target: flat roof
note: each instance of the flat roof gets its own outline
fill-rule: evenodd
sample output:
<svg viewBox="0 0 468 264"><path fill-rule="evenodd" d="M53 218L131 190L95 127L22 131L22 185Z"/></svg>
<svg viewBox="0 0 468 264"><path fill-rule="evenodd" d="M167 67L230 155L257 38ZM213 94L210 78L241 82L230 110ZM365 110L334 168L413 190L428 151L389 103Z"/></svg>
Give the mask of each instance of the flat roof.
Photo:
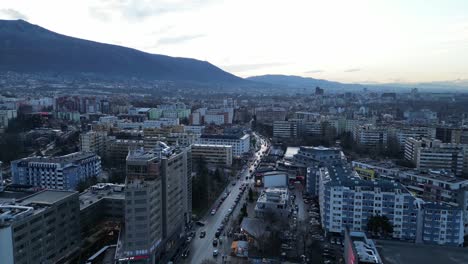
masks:
<svg viewBox="0 0 468 264"><path fill-rule="evenodd" d="M292 159L296 153L297 154L299 151L299 147L287 147L286 152L284 155L284 158L287 159Z"/></svg>
<svg viewBox="0 0 468 264"><path fill-rule="evenodd" d="M94 190L94 191L89 189L86 191L80 194L79 198L80 206L80 210L82 210L95 203L102 199L125 199L125 194L123 190L121 191L117 191L113 190L114 186L110 186L109 188L101 190Z"/></svg>
<svg viewBox="0 0 468 264"><path fill-rule="evenodd" d="M21 203L25 205L32 203L49 204L49 205L53 204L78 192L74 191L51 190L44 190L46 191L39 192L28 197L24 199Z"/></svg>
<svg viewBox="0 0 468 264"><path fill-rule="evenodd" d="M396 241L389 241L377 240L375 242L380 255L384 263L389 264L419 264L436 263L451 264L468 263L468 254L466 248L452 247L437 245L418 244Z"/></svg>

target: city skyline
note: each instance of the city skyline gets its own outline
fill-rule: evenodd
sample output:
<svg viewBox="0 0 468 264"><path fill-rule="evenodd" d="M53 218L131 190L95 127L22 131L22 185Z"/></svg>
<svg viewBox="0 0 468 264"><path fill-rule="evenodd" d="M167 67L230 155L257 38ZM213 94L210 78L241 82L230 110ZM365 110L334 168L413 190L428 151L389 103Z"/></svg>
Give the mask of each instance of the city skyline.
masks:
<svg viewBox="0 0 468 264"><path fill-rule="evenodd" d="M242 77L266 74L287 74L346 82L373 83L405 83L410 82L461 81L468 79L468 17L464 11L468 9L468 3L463 1L434 1L428 2L378 1L295 1L285 4L262 1L249 2L245 1L129 1L84 1L69 3L58 1L7 1L0 2L0 19L23 19L29 22L65 35L135 48L146 52L206 60L232 73Z"/></svg>

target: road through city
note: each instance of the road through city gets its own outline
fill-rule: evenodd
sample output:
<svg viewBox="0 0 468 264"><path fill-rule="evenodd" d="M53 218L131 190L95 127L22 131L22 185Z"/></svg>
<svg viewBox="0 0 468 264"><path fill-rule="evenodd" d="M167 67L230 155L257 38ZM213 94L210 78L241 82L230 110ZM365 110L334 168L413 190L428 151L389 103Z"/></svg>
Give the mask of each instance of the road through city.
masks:
<svg viewBox="0 0 468 264"><path fill-rule="evenodd" d="M257 136L256 137L258 142L262 143L260 148L254 155L254 160L249 163L248 167L239 173L240 179L236 181L235 185L229 184L227 188L231 192L218 209L214 215L211 215L211 209L216 208L216 206L221 200L223 193L211 207L208 213L200 220L206 223L204 227L195 227L196 235L189 246L190 250L190 255L183 261L186 263L200 264L204 259L212 259L222 264L223 255L229 255L230 245L228 245L227 238L224 233L231 227L227 226L232 222L232 219L236 219L244 202L244 197L247 197L249 187L253 184L253 177L249 179L247 177L254 173L256 166L260 163L261 155L268 147L267 142ZM221 225L225 216L229 214L229 210L231 207L235 207L229 220L220 237L221 243L216 247L213 246L213 241L217 230ZM240 188L244 184L248 184L248 186L242 196L236 207L236 197L242 192ZM216 257L213 256L213 250L219 249L219 255ZM205 238L200 238L199 233L204 230L206 234Z"/></svg>

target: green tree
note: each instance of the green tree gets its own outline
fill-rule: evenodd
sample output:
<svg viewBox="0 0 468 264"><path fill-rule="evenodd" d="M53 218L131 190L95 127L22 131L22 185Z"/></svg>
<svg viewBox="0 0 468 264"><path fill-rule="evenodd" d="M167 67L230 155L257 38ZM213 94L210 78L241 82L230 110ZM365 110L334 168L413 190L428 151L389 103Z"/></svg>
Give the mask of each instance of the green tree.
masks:
<svg viewBox="0 0 468 264"><path fill-rule="evenodd" d="M94 176L87 179L83 180L82 180L79 182L76 188L80 193L82 192L91 186L92 186L98 183L97 177Z"/></svg>
<svg viewBox="0 0 468 264"><path fill-rule="evenodd" d="M252 188L249 188L248 195L248 199L251 204L254 200L253 193L253 192Z"/></svg>
<svg viewBox="0 0 468 264"><path fill-rule="evenodd" d="M386 216L376 215L374 215L368 218L367 227L368 232L375 236L385 237L392 234L393 232L393 227L389 220Z"/></svg>

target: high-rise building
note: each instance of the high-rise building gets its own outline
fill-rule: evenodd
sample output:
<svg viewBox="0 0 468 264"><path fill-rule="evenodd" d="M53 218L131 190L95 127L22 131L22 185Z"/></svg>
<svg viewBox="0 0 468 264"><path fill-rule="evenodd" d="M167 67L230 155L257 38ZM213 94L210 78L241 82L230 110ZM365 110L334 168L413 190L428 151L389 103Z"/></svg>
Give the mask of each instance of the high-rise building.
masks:
<svg viewBox="0 0 468 264"><path fill-rule="evenodd" d="M32 157L16 160L11 162L12 179L14 184L30 185L42 188L64 190L74 190L80 181L86 180L92 177L97 177L101 172L101 161L100 157L93 153L80 152L76 152L67 155L54 157Z"/></svg>
<svg viewBox="0 0 468 264"><path fill-rule="evenodd" d="M46 190L9 203L0 203L0 262L16 264L27 263L65 263L65 260L73 254L79 251L80 245L80 224L78 192L51 190Z"/></svg>
<svg viewBox="0 0 468 264"><path fill-rule="evenodd" d="M183 240L185 229L185 225L191 214L190 186L191 164L188 160L191 152L186 148L168 147L165 143L160 142L152 151L146 151L139 149L130 151L127 158L127 176L125 186L125 226L121 232L116 254L117 260L126 263L137 260L141 263L156 263L156 261L163 261L165 257L171 256Z"/></svg>

